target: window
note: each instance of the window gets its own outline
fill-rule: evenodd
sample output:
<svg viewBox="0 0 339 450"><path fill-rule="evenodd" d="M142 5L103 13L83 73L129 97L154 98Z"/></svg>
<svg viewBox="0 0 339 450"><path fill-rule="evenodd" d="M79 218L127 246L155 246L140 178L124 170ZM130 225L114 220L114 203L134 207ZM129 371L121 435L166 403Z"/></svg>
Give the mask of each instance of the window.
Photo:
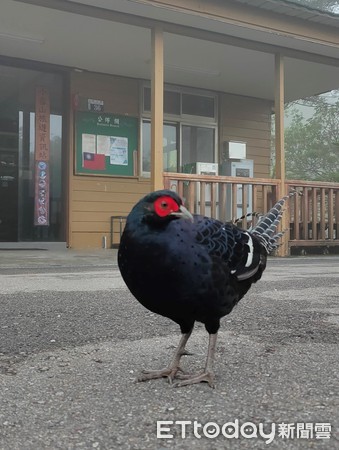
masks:
<svg viewBox="0 0 339 450"><path fill-rule="evenodd" d="M208 92L182 89L170 87L164 89L164 124L163 135L164 171L171 172L184 172L191 171L195 162L216 162L217 112L217 96ZM150 176L151 134L150 112L151 108L151 91L148 86L144 86L142 103L143 107L142 132L142 145L141 172L143 176Z"/></svg>
<svg viewBox="0 0 339 450"><path fill-rule="evenodd" d="M214 153L215 144L214 141L214 129L205 127L186 125L182 125L182 165L184 169L186 165L190 165L196 162L215 162Z"/></svg>
<svg viewBox="0 0 339 450"><path fill-rule="evenodd" d="M171 91L164 91L164 114L180 115L181 109L180 103L181 99L180 93ZM144 111L151 112L151 89L148 87L144 87L144 102L143 100L144 107Z"/></svg>
<svg viewBox="0 0 339 450"><path fill-rule="evenodd" d="M182 94L182 114L193 115L204 117L215 118L215 102L213 97L209 97L205 96L188 94Z"/></svg>
<svg viewBox="0 0 339 450"><path fill-rule="evenodd" d="M169 172L178 172L178 124L164 123L163 132L163 155L164 171ZM142 164L142 168L144 173L150 172L150 165L151 143L151 124L149 120L144 120L142 128L142 143L143 151Z"/></svg>

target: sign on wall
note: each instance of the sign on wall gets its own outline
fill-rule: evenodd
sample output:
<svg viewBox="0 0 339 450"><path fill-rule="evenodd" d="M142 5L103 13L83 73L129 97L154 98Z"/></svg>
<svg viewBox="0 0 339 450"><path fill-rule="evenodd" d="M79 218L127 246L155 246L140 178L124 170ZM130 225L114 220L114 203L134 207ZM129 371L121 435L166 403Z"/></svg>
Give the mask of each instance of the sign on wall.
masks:
<svg viewBox="0 0 339 450"><path fill-rule="evenodd" d="M45 226L49 226L49 171L50 149L50 104L49 91L45 88L39 86L36 90L35 107L35 190L34 213L34 225Z"/></svg>
<svg viewBox="0 0 339 450"><path fill-rule="evenodd" d="M104 113L82 112L76 112L76 156L75 165L77 174L88 174L110 176L108 175L134 176L134 163L133 152L137 150L138 132L138 119L136 118Z"/></svg>

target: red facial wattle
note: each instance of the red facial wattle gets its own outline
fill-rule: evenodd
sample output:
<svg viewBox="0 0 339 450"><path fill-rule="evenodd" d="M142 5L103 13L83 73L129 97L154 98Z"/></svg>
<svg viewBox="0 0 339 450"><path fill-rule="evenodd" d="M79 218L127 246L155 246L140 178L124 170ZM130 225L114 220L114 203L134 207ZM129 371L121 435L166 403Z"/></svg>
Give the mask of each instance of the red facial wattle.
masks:
<svg viewBox="0 0 339 450"><path fill-rule="evenodd" d="M156 214L160 217L165 217L169 215L174 212L178 212L179 210L179 206L175 200L172 197L168 196L162 196L157 199L154 203L154 210Z"/></svg>

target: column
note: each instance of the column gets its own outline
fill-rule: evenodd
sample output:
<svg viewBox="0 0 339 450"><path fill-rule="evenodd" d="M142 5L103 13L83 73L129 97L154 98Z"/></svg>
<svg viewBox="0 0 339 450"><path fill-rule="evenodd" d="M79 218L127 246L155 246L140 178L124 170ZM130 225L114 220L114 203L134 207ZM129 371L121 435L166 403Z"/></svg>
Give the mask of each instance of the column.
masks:
<svg viewBox="0 0 339 450"><path fill-rule="evenodd" d="M280 187L278 190L278 196L281 197L286 195L285 175L285 161L284 138L284 60L282 54L276 54L275 57L275 131L276 171L276 178L280 180ZM287 231L282 238L282 244L280 247L278 252L279 256L288 256L288 248L289 232ZM289 212L287 209L282 217L281 226L281 230L287 230L289 227Z"/></svg>
<svg viewBox="0 0 339 450"><path fill-rule="evenodd" d="M164 185L163 178L163 102L164 82L163 39L163 30L159 27L152 28L152 63L151 86L151 189L154 190L163 189Z"/></svg>

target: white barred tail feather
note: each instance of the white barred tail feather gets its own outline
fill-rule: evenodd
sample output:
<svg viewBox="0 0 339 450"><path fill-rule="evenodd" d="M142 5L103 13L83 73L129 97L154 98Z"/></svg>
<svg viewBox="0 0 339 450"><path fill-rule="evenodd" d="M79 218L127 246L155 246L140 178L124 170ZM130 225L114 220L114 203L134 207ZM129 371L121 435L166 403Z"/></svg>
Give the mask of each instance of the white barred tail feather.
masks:
<svg viewBox="0 0 339 450"><path fill-rule="evenodd" d="M279 247L279 240L284 234L287 230L276 233L277 228L279 225L284 211L283 207L288 199L297 193L296 191L292 191L287 195L280 199L265 215L261 216L257 223L251 230L251 234L255 235L260 241L263 246L267 252L269 254Z"/></svg>
<svg viewBox="0 0 339 450"><path fill-rule="evenodd" d="M256 212L252 212L244 215L233 220L232 223L235 224L239 223L241 221L246 218L253 217L259 218L263 215L260 213Z"/></svg>

